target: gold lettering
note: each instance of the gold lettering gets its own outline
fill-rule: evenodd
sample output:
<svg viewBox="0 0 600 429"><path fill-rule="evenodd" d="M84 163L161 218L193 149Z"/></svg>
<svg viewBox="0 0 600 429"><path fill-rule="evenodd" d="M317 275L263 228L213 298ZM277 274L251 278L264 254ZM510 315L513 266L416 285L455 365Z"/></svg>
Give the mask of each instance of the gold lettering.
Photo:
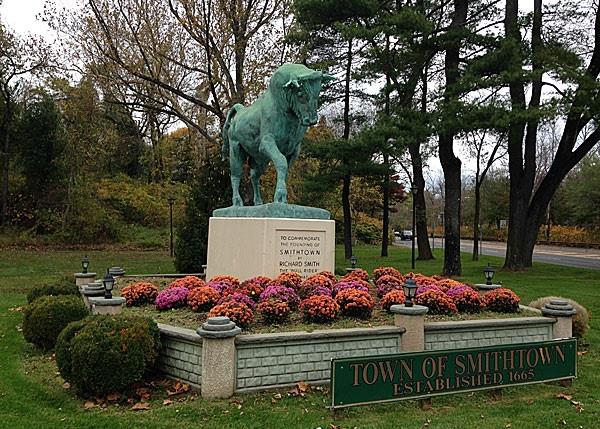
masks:
<svg viewBox="0 0 600 429"><path fill-rule="evenodd" d="M549 349L546 347L540 347L539 350L539 352L542 364L543 365L549 364L551 359Z"/></svg>
<svg viewBox="0 0 600 429"><path fill-rule="evenodd" d="M475 361L475 359L472 354L467 355L469 371L470 373L474 373L479 372L482 366L482 357L481 353L477 353L476 357L477 361Z"/></svg>
<svg viewBox="0 0 600 429"><path fill-rule="evenodd" d="M557 345L556 344L555 349L557 353L557 357L558 355L563 363L565 362L565 354L563 350L562 349L561 345Z"/></svg>
<svg viewBox="0 0 600 429"><path fill-rule="evenodd" d="M455 356L455 366L457 367L456 374L457 375L461 375L465 373L465 364L463 360L465 356L460 354Z"/></svg>
<svg viewBox="0 0 600 429"><path fill-rule="evenodd" d="M388 377L390 382L394 379L395 371L395 369L397 365L397 361L394 361L393 367L391 363L388 359L387 361L380 361L379 364L379 369L382 375L382 381L384 382L388 381Z"/></svg>
<svg viewBox="0 0 600 429"><path fill-rule="evenodd" d="M349 364L350 368L353 369L354 373L353 382L353 386L357 386L359 383L359 373L363 364Z"/></svg>
<svg viewBox="0 0 600 429"><path fill-rule="evenodd" d="M413 359L411 359L408 364L405 360L400 360L401 365L400 372L400 380L403 380L403 372L407 375L409 379L413 379Z"/></svg>
<svg viewBox="0 0 600 429"><path fill-rule="evenodd" d="M444 355L438 357L438 365L437 363L438 371L438 377L442 377L444 374L446 365L448 358L448 356Z"/></svg>
<svg viewBox="0 0 600 429"><path fill-rule="evenodd" d="M422 367L422 371L423 375L427 378L432 378L435 374L436 370L436 366L435 359L432 357L427 357L423 360ZM429 373L428 375L428 371L429 369Z"/></svg>
<svg viewBox="0 0 600 429"><path fill-rule="evenodd" d="M527 363L529 367L536 367L539 361L539 357L536 349L531 349L529 350L528 350L526 355ZM532 354L535 359L534 361L532 358Z"/></svg>
<svg viewBox="0 0 600 429"><path fill-rule="evenodd" d="M374 384L377 380L379 373L377 365L373 362L368 362L364 367L362 372L363 374L363 382L368 385L370 385ZM369 368L372 368L372 376L370 380L368 380L369 376Z"/></svg>

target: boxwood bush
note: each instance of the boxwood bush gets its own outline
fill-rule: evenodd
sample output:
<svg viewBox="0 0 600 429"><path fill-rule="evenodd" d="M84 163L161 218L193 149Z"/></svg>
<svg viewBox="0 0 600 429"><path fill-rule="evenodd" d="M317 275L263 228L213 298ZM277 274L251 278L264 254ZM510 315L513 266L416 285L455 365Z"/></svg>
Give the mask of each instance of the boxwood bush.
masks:
<svg viewBox="0 0 600 429"><path fill-rule="evenodd" d="M54 283L37 286L31 289L27 295L27 299L28 303L32 303L36 299L42 296L76 295L74 296L79 296L79 291L77 286L69 279L65 277L61 280Z"/></svg>
<svg viewBox="0 0 600 429"><path fill-rule="evenodd" d="M24 311L23 332L25 339L44 350L52 349L61 331L71 322L83 319L89 314L88 310L79 296L46 296L40 297L27 306Z"/></svg>
<svg viewBox="0 0 600 429"><path fill-rule="evenodd" d="M93 316L67 326L61 334L56 346L56 359L59 370L64 379L72 384L81 393L101 395L116 391L122 391L132 384L141 380L154 365L160 351L160 337L158 328L155 322L148 318L121 315L119 316Z"/></svg>

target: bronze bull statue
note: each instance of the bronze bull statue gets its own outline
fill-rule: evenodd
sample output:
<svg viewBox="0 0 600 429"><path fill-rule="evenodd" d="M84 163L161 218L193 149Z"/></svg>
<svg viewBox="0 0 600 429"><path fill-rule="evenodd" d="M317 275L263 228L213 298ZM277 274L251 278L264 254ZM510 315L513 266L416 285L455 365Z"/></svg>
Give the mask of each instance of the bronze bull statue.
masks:
<svg viewBox="0 0 600 429"><path fill-rule="evenodd" d="M334 78L319 71L312 70L301 64L284 64L278 68L271 78L269 87L249 108L237 103L228 112L222 134L223 139L222 156L230 159L231 181L233 193L232 200L233 206L244 206L239 191L239 187L245 161L249 158L251 171L250 176L253 189L255 206L263 204L260 189L260 178L268 166L269 161L273 161L277 174L277 182L273 202L287 203L287 178L289 169L299 155L301 142L308 127L317 123L317 115L318 99L322 84Z"/></svg>

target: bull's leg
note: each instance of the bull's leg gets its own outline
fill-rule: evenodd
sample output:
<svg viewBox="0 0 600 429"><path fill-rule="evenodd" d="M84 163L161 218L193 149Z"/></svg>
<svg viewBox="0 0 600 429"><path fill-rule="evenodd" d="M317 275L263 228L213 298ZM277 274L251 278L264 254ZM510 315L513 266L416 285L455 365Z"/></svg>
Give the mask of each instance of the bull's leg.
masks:
<svg viewBox="0 0 600 429"><path fill-rule="evenodd" d="M232 197L232 206L243 206L243 201L240 195L239 191L239 187L243 170L243 165L244 161L241 148L238 142L234 141L230 141L230 165L231 175Z"/></svg>
<svg viewBox="0 0 600 429"><path fill-rule="evenodd" d="M286 183L288 167L287 159L279 150L272 136L267 135L262 138L259 149L262 154L272 160L273 163L277 172L277 179L276 188L274 196L274 202L287 203L287 188Z"/></svg>
<svg viewBox="0 0 600 429"><path fill-rule="evenodd" d="M260 178L264 171L264 167L260 166L255 166L251 168L250 174L254 197L254 204L255 206L264 204L261 196L260 187Z"/></svg>

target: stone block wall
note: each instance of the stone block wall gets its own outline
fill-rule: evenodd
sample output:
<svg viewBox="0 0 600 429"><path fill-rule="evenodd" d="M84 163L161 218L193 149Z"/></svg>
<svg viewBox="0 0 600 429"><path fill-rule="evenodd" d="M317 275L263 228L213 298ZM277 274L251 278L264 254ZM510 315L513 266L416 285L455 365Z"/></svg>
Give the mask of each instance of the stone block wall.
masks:
<svg viewBox="0 0 600 429"><path fill-rule="evenodd" d="M202 340L195 331L161 324L158 324L161 332L162 351L157 363L158 369L168 376L179 379L198 388L201 384L202 368Z"/></svg>
<svg viewBox="0 0 600 429"><path fill-rule="evenodd" d="M401 336L404 329L391 327L326 330L322 331L248 335L243 335L236 338L237 359L237 391L244 391L290 384L305 381L313 383L329 382L331 359L336 358L393 354L401 351Z"/></svg>
<svg viewBox="0 0 600 429"><path fill-rule="evenodd" d="M543 317L518 318L445 322L425 323L425 350L439 350L491 346L495 345L525 343L552 339L552 329L555 319Z"/></svg>

